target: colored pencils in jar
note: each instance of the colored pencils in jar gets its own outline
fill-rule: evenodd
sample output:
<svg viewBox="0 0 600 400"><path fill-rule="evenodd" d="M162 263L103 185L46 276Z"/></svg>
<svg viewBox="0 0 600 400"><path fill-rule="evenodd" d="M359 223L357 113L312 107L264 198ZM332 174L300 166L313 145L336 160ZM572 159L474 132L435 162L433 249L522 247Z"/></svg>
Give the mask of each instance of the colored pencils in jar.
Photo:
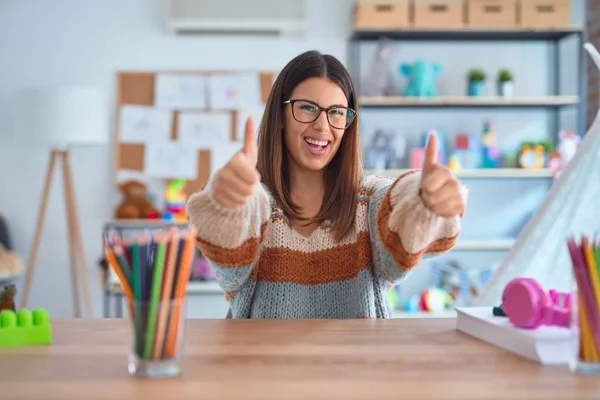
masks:
<svg viewBox="0 0 600 400"><path fill-rule="evenodd" d="M580 361L594 363L600 362L600 243L595 239L592 243L588 237L583 236L579 244L571 237L567 243L573 269L573 273L577 287L577 313L579 332L579 345L578 354Z"/></svg>
<svg viewBox="0 0 600 400"><path fill-rule="evenodd" d="M104 251L107 262L118 278L123 292L128 301L130 314L134 327L134 347L137 357L148 360L156 360L174 358L177 352L179 329L183 319L182 310L190 276L195 244L195 230L176 227L165 229L158 229L151 235L139 235L130 241L125 241L119 234L105 239Z"/></svg>

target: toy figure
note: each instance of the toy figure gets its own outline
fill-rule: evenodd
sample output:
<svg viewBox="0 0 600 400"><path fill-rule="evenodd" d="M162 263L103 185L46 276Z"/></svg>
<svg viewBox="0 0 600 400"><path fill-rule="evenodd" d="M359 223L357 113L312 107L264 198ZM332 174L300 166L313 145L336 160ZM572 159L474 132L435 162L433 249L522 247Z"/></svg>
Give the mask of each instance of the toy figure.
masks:
<svg viewBox="0 0 600 400"><path fill-rule="evenodd" d="M186 183L186 179L178 179L171 182L166 186L165 201L166 212L165 213L165 217L176 222L187 222L187 217L185 207L187 196L184 190Z"/></svg>
<svg viewBox="0 0 600 400"><path fill-rule="evenodd" d="M370 169L381 170L386 169L389 162L389 138L383 131L379 130L375 132L372 141L372 143L367 150L366 159L367 168Z"/></svg>
<svg viewBox="0 0 600 400"><path fill-rule="evenodd" d="M400 68L401 73L408 78L408 84L405 92L405 96L410 97L435 97L439 95L435 85L435 80L441 71L441 65L436 64L421 60L420 60L412 64L402 64Z"/></svg>
<svg viewBox="0 0 600 400"><path fill-rule="evenodd" d="M496 142L496 137L494 132L490 121L485 121L484 123L482 139L482 157L481 168L495 168L499 167L499 151Z"/></svg>
<svg viewBox="0 0 600 400"><path fill-rule="evenodd" d="M16 312L15 300L16 292L16 287L13 283L5 286L0 294L0 311L5 310L10 310Z"/></svg>
<svg viewBox="0 0 600 400"><path fill-rule="evenodd" d="M560 154L562 166L562 170L568 164L575 155L581 139L576 133L572 132L565 131L561 131L559 135L559 140L558 151Z"/></svg>
<svg viewBox="0 0 600 400"><path fill-rule="evenodd" d="M379 42L379 46L370 71L364 82L362 90L364 96L390 96L397 95L398 90L389 69L391 59L395 53L393 43L391 40L384 38Z"/></svg>

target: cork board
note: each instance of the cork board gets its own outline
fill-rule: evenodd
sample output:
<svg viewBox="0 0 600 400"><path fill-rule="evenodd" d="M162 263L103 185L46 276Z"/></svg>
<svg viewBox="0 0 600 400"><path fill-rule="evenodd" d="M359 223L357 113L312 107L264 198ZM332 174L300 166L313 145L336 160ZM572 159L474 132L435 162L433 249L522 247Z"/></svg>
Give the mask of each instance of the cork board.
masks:
<svg viewBox="0 0 600 400"><path fill-rule="evenodd" d="M117 174L119 170L129 170L144 173L144 144L121 143L119 139L120 113L121 106L128 105L153 106L154 102L155 78L158 73L186 73L207 75L245 72L249 71L153 71L143 72L123 71L117 73L116 80L115 124L114 133L115 152L113 178L115 185L117 184ZM188 181L185 190L188 195L201 189L212 173L210 169L211 161L211 150L201 149L198 155L197 177ZM274 76L274 72L255 72L259 75L262 103L266 102L271 89ZM231 110L232 118L231 141L237 140L237 110ZM179 112L176 108L173 112L173 121L171 129L171 139L177 139L177 117ZM192 111L223 111L206 108Z"/></svg>

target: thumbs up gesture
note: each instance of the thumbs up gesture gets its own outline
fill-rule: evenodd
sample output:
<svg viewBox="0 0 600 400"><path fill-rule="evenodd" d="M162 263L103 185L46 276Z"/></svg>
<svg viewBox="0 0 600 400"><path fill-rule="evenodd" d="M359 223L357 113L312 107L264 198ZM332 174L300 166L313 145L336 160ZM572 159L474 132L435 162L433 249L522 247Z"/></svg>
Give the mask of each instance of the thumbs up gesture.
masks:
<svg viewBox="0 0 600 400"><path fill-rule="evenodd" d="M448 217L462 216L465 209L465 205L464 200L461 194L459 181L455 178L449 169L438 163L438 150L437 135L430 133L423 164L420 191L421 196L426 206L435 213L443 217Z"/></svg>
<svg viewBox="0 0 600 400"><path fill-rule="evenodd" d="M232 157L226 165L220 169L216 175L213 187L213 196L215 200L225 208L233 208L245 205L249 200L254 192L255 185L259 182L260 177L256 168L257 158L257 151L256 136L253 121L250 117L246 122L244 138L244 147Z"/></svg>

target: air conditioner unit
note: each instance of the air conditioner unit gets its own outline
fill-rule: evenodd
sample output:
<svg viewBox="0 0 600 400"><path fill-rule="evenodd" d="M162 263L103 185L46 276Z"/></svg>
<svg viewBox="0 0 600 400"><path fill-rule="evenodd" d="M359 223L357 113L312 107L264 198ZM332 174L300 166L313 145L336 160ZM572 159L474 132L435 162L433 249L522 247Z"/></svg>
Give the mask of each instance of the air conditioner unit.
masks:
<svg viewBox="0 0 600 400"><path fill-rule="evenodd" d="M278 35L292 33L301 33L306 30L307 0L166 0L166 20L167 28L171 33L181 35L213 33L214 34L233 33Z"/></svg>

